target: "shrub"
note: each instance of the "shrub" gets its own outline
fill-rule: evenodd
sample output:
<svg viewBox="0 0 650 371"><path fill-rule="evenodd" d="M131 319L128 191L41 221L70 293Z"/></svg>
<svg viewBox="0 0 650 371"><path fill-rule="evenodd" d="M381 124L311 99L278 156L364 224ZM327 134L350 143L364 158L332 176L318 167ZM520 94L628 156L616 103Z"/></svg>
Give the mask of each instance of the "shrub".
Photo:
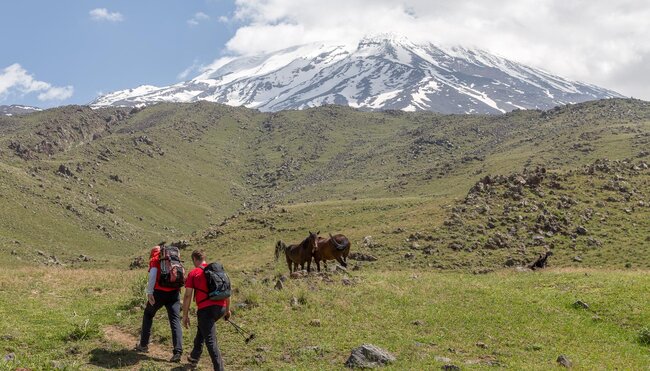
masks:
<svg viewBox="0 0 650 371"><path fill-rule="evenodd" d="M650 328L645 327L639 331L639 342L643 345L650 345Z"/></svg>
<svg viewBox="0 0 650 371"><path fill-rule="evenodd" d="M87 340L93 338L99 337L100 333L100 330L96 323L91 323L89 319L86 319L83 323L79 324L75 324L74 327L64 338L67 341L78 341Z"/></svg>

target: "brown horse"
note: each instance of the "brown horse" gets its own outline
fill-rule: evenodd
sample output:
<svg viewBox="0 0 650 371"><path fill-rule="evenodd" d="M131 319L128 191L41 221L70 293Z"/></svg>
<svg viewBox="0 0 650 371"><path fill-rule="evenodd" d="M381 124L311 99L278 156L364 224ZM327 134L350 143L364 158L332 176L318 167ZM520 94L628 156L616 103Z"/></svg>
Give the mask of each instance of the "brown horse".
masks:
<svg viewBox="0 0 650 371"><path fill-rule="evenodd" d="M335 260L344 267L347 267L347 257L350 251L350 242L346 236L339 234L332 236L331 233L329 238L318 237L316 247L313 252L314 259L319 272L320 270L320 261L323 261L326 269L327 269L327 260Z"/></svg>
<svg viewBox="0 0 650 371"><path fill-rule="evenodd" d="M314 233L310 231L308 237L300 243L287 246L283 241L277 241L275 249L275 260L278 262L281 252L285 253L287 263L290 273L292 273L297 270L299 265L302 271L307 263L307 271L309 272L311 268L312 255L314 250L316 247L316 241L320 232Z"/></svg>

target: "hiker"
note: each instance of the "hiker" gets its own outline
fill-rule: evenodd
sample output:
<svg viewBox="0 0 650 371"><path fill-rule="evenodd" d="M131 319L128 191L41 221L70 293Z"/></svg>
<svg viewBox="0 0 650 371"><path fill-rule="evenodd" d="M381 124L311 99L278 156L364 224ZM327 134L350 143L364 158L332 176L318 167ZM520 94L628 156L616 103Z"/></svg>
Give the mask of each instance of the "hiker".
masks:
<svg viewBox="0 0 650 371"><path fill-rule="evenodd" d="M143 317L140 342L136 347L136 351L145 353L148 352L148 346L150 338L153 319L158 310L164 306L166 309L172 334L173 352L170 362L180 362L183 350L182 347L182 329L180 319L180 287L169 287L167 283L161 282L161 249L173 249L178 255L178 250L172 247L166 248L164 241L150 251L150 256L148 282L146 288L147 302ZM182 276L185 273L181 270L178 275ZM177 280L183 280L180 276ZM164 250L162 255L166 255Z"/></svg>
<svg viewBox="0 0 650 371"><path fill-rule="evenodd" d="M230 301L229 297L220 300L216 300L208 295L214 293L209 291L208 286L208 281L205 270L210 269L214 266L220 267L221 273L227 282L227 296L230 296L230 284L229 280L223 271L223 267L217 263L212 263L209 268L206 262L206 254L201 250L195 250L192 254L192 260L195 267L188 275L185 285L185 292L183 300L183 324L187 330L190 326L189 311L193 295L197 305L197 333L194 340L193 348L187 359L192 365L197 365L203 350L203 343L207 347L214 369L219 371L224 370L223 360L221 356L216 337L216 321L223 317L226 321L231 317L230 307Z"/></svg>

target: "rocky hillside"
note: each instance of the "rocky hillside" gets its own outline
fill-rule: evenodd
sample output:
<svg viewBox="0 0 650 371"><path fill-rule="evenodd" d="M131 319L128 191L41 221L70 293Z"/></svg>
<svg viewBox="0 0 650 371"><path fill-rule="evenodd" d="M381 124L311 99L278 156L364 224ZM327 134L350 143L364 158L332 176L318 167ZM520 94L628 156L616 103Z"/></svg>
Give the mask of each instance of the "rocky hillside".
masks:
<svg viewBox="0 0 650 371"><path fill-rule="evenodd" d="M378 229L390 231L401 226L400 219L432 213L455 198L462 198L475 182L490 174L505 174L525 168L545 167L550 172L583 166L597 159L647 158L650 141L650 104L641 101L616 99L585 103L544 111L519 111L497 116L442 115L425 112L364 112L341 106L328 106L306 110L269 113L205 102L189 104L162 104L140 109L117 108L93 109L79 106L61 107L18 117L0 117L0 204L5 212L0 217L0 251L11 257L9 262L35 261L77 264L81 255L116 264L126 263L136 252L159 239L183 239L200 235L212 223L218 224L228 216L261 208L338 203L327 223L339 230L355 230L357 241ZM294 218L285 228L291 238L297 238L309 215L321 210L308 207L305 216ZM275 244L256 235L257 247ZM355 216L369 213L373 216L355 221ZM389 224L383 214L395 218ZM409 234L422 227L414 225Z"/></svg>
<svg viewBox="0 0 650 371"><path fill-rule="evenodd" d="M650 172L647 160L628 159L619 161L599 160L576 170L564 172L550 172L540 167L509 175L485 176L473 186L463 201L455 204L440 230L442 248L474 254L477 265L527 266L541 254L550 251L554 254L549 260L550 265L635 267L650 268L650 204Z"/></svg>

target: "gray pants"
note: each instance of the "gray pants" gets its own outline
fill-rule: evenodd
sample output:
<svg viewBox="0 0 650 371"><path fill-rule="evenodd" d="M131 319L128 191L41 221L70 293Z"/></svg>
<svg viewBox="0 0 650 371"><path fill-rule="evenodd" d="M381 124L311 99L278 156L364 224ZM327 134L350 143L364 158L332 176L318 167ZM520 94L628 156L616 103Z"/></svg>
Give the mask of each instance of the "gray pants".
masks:
<svg viewBox="0 0 650 371"><path fill-rule="evenodd" d="M173 291L169 292L158 290L154 290L155 305L148 303L144 311L141 334L140 345L146 347L149 343L153 319L158 310L164 306L166 309L172 334L173 350L173 354L182 354L182 330L180 316L180 291Z"/></svg>
<svg viewBox="0 0 650 371"><path fill-rule="evenodd" d="M216 306L217 305L204 308L197 311L197 323L198 327L196 336L194 340L194 346L190 356L194 359L199 359L202 353L203 344L205 344L213 364L214 370L219 371L223 371L224 369L223 360L220 353L216 336L216 321L225 315L226 311L226 307Z"/></svg>

